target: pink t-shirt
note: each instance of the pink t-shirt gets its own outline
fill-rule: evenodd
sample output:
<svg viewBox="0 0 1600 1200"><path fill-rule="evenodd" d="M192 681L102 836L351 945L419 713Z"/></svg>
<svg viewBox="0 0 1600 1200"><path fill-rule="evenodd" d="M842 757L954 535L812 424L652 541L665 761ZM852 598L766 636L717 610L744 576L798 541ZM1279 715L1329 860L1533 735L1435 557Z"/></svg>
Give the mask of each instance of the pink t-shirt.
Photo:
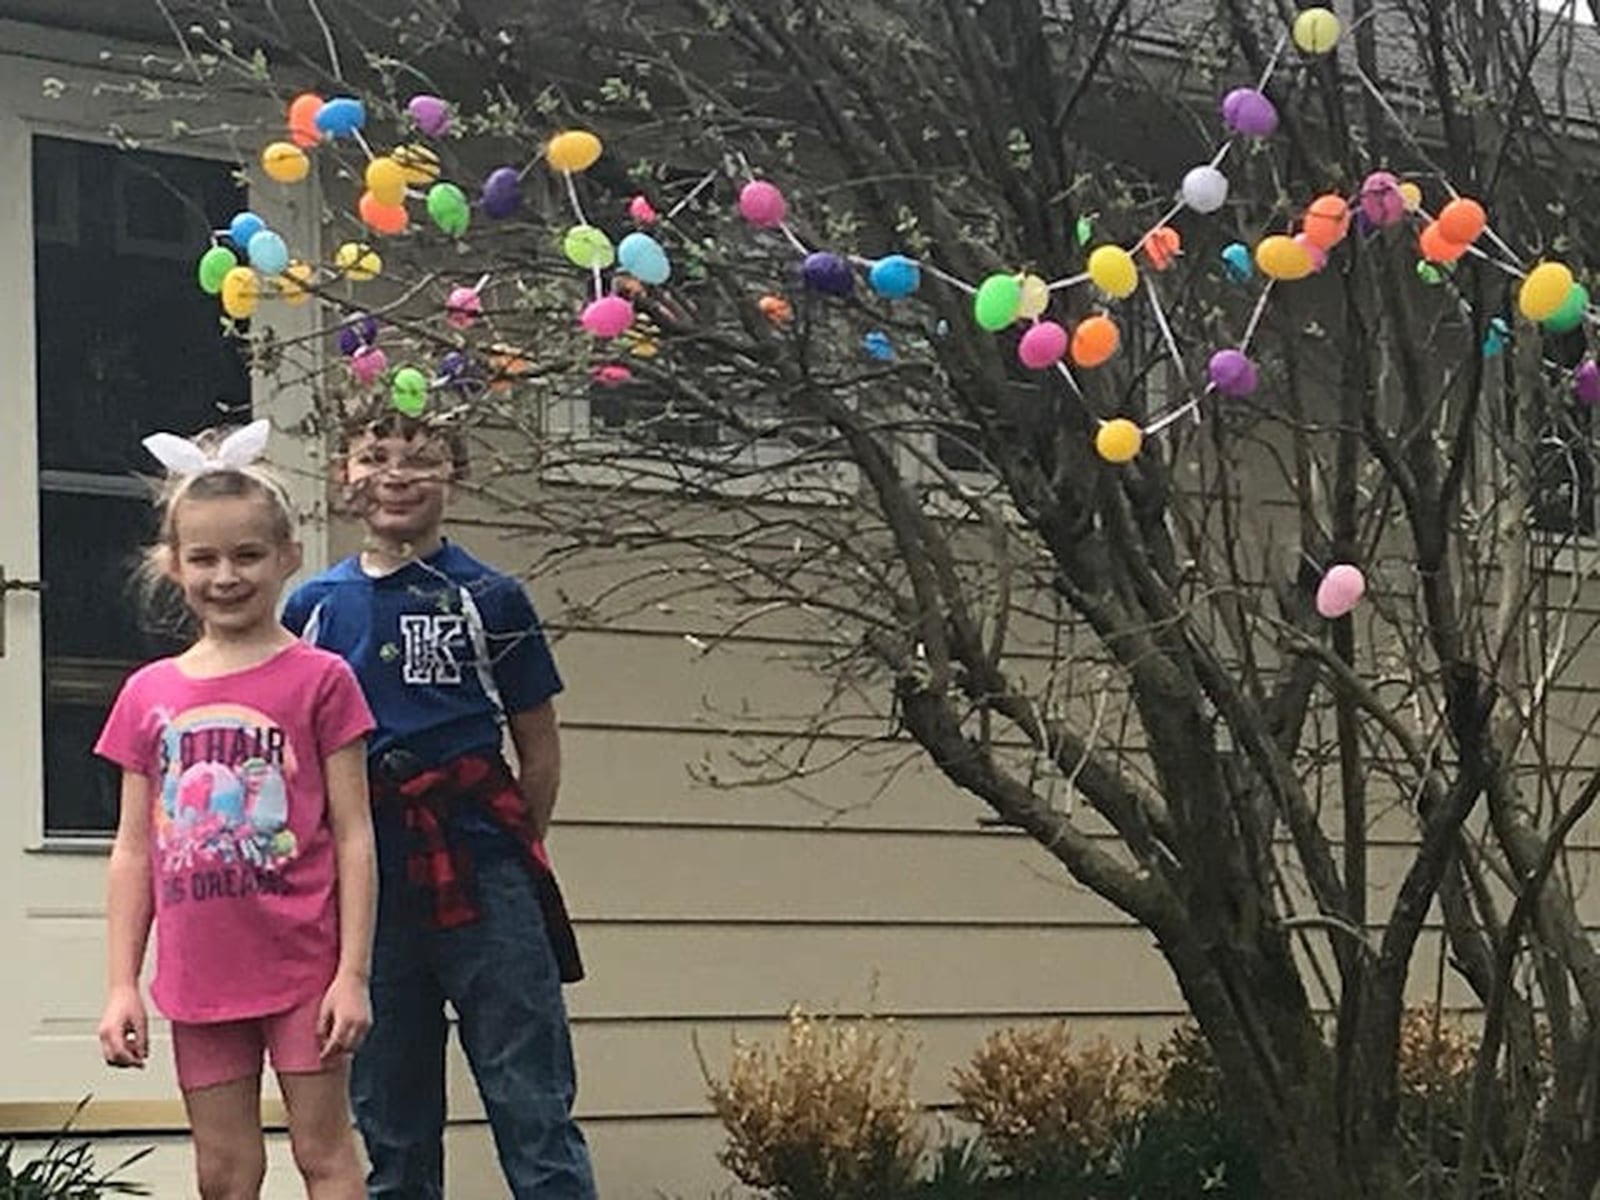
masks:
<svg viewBox="0 0 1600 1200"><path fill-rule="evenodd" d="M338 958L336 853L327 817L324 759L373 729L373 719L350 668L338 656L297 642L254 667L212 678L190 678L170 658L148 664L125 681L95 751L125 769L147 775L151 792L151 867L157 925L156 967L151 990L157 1007L171 1020L196 1023L236 1020L284 1011L317 996L330 983Z"/></svg>

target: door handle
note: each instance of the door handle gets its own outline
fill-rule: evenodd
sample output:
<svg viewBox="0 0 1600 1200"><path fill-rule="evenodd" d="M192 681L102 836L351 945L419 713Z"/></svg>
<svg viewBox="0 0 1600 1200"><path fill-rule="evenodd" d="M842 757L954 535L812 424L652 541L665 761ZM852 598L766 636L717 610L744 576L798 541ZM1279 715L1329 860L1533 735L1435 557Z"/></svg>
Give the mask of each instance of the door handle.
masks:
<svg viewBox="0 0 1600 1200"><path fill-rule="evenodd" d="M3 602L5 596L14 592L29 592L40 595L47 588L44 580L15 579L7 576L3 567L0 567L0 657L4 657L7 652L6 625L6 606Z"/></svg>

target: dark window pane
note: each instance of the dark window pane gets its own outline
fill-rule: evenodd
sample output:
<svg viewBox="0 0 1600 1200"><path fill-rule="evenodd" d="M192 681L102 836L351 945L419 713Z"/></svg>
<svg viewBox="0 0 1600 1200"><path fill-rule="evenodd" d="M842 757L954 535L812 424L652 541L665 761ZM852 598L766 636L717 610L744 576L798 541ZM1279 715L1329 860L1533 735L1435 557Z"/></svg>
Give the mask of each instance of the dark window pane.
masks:
<svg viewBox="0 0 1600 1200"><path fill-rule="evenodd" d="M102 835L116 826L120 779L117 769L88 752L106 716L105 703L75 704L56 702L49 705L45 729L45 766L47 786L47 831L53 835Z"/></svg>
<svg viewBox="0 0 1600 1200"><path fill-rule="evenodd" d="M38 136L33 143L41 560L43 603L46 831L53 834L105 833L116 825L117 772L94 759L90 750L115 692L135 663L176 648L171 620L141 611L134 579L141 550L153 533L154 512L130 477L157 470L139 442L156 429L189 433L248 411L249 373L236 349L221 334L217 301L198 290L193 268L211 230L222 227L243 202L229 163L117 149Z"/></svg>
<svg viewBox="0 0 1600 1200"><path fill-rule="evenodd" d="M34 140L35 200L48 204L58 223L35 237L40 467L123 475L153 467L138 442L158 428L188 432L223 421L226 411L242 412L249 402L249 377L237 349L220 335L218 302L198 289L193 270L209 229L222 227L242 202L228 164L158 154L118 152L112 148L40 137ZM62 210L75 209L71 237L62 234Z"/></svg>

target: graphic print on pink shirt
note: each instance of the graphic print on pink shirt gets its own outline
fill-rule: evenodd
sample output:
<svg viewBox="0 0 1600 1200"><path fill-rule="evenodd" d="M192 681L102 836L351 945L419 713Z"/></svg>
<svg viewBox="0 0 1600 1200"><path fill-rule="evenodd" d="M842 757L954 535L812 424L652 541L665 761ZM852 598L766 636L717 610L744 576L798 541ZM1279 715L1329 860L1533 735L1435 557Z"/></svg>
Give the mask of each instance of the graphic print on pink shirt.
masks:
<svg viewBox="0 0 1600 1200"><path fill-rule="evenodd" d="M176 715L157 710L161 724L159 769L162 785L153 819L167 904L208 898L207 876L191 874L198 868L238 867L237 879L216 889L221 894L245 894L274 887L274 876L298 855L297 837L288 826L288 785L298 770L284 731L263 714L246 706L223 704L191 709ZM185 897L184 874L199 883L199 894Z"/></svg>

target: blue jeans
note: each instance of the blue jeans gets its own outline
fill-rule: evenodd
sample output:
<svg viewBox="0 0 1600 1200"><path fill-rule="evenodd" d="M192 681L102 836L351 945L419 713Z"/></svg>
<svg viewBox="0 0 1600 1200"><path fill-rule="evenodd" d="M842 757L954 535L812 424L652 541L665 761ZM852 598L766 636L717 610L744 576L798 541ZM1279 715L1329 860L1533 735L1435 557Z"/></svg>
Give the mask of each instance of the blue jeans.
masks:
<svg viewBox="0 0 1600 1200"><path fill-rule="evenodd" d="M367 1196L395 1200L441 1200L443 1193L443 1134L445 1118L446 999L458 1013L460 1038L491 1125L502 1169L515 1200L594 1200L596 1194L586 1142L571 1114L576 1088L572 1046L556 963L543 929L542 913L525 866L509 858L480 863L476 882L481 921L449 931L424 928L409 915L404 880L387 881L381 890L372 975L373 1030L354 1060L351 1086L354 1112L371 1161Z"/></svg>

